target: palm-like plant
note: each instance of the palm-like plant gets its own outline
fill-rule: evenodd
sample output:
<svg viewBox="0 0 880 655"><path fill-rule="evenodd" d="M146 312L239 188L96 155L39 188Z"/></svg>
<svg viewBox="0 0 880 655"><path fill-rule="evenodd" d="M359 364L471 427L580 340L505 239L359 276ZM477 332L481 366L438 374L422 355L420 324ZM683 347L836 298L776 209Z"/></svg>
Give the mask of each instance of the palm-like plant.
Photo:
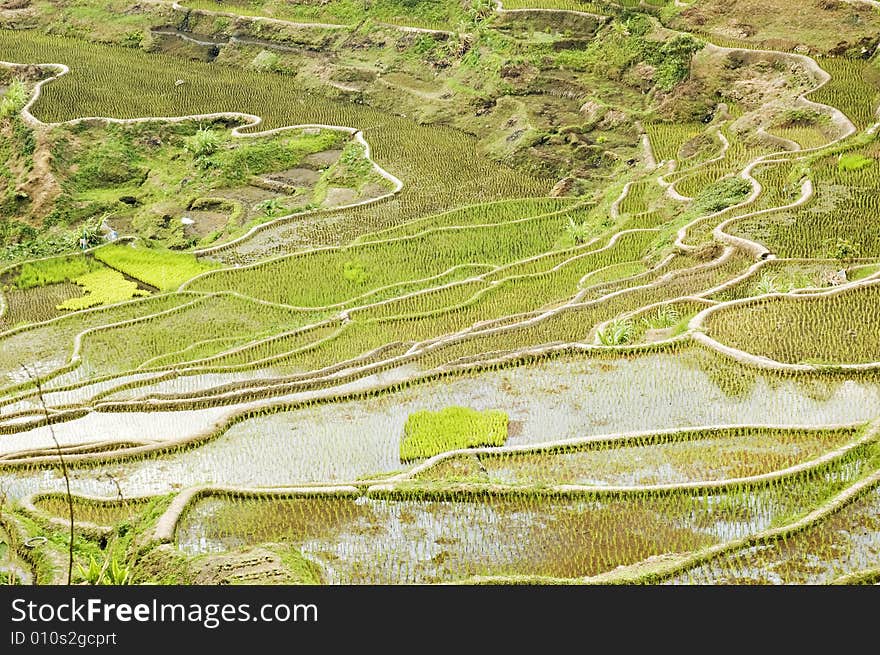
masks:
<svg viewBox="0 0 880 655"><path fill-rule="evenodd" d="M630 342L633 335L634 325L631 319L615 319L596 332L596 341L599 345L610 346L622 345Z"/></svg>

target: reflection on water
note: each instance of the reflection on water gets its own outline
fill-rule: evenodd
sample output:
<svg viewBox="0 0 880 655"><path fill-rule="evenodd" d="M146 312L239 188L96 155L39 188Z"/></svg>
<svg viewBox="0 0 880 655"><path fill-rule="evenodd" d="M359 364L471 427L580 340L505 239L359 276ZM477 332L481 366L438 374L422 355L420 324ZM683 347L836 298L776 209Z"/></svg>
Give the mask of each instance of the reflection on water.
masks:
<svg viewBox="0 0 880 655"><path fill-rule="evenodd" d="M198 483L257 486L344 480L401 469L398 452L404 421L412 411L462 405L481 409L496 408L508 411L513 428L508 444L524 444L630 431L754 423L773 424L822 425L863 421L880 416L880 387L875 376L851 377L787 377L752 370L696 349L625 359L563 359L429 383L379 397L311 407L252 418L235 425L218 438L198 448L163 457L103 466L119 481L126 496L160 493ZM6 473L0 475L0 484L13 498L36 490L61 490L61 479L51 471ZM117 489L106 477L92 469L74 470L73 491L115 497ZM91 438L118 438L119 430L104 424Z"/></svg>
<svg viewBox="0 0 880 655"><path fill-rule="evenodd" d="M819 523L815 527L796 534L783 541L757 545L719 558L685 572L671 580L671 584L827 584L842 576L877 567L880 562L880 487L876 487L869 493Z"/></svg>
<svg viewBox="0 0 880 655"><path fill-rule="evenodd" d="M735 539L767 528L776 519L805 511L829 492L845 486L861 472L855 465L844 475L829 473L811 480L789 481L772 486L705 495L693 493L620 497L461 496L445 499L398 498L390 500L361 497L357 499L315 498L207 498L196 503L183 517L177 531L177 547L188 553L221 552L267 542L285 542L295 546L324 569L327 583L423 583L458 580L475 575L536 575L570 577L592 575L663 553L691 551L713 543ZM835 474L841 480L828 483Z"/></svg>

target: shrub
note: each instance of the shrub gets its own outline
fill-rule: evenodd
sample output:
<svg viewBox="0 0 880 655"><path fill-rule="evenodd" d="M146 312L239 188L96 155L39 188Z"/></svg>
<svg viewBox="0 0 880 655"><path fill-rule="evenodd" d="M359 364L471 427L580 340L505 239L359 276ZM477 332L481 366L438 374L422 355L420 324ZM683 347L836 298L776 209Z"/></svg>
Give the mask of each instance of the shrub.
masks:
<svg viewBox="0 0 880 655"><path fill-rule="evenodd" d="M643 325L650 329L663 329L675 326L681 321L681 314L673 305L666 305L659 308L652 314L643 318L642 321Z"/></svg>
<svg viewBox="0 0 880 655"><path fill-rule="evenodd" d="M433 456L442 452L470 447L503 445L508 435L508 417L505 412L494 410L480 411L469 408L452 406L436 412L430 411L415 412L408 417L404 429L404 436L400 446L400 459L404 462Z"/></svg>
<svg viewBox="0 0 880 655"><path fill-rule="evenodd" d="M859 245L854 243L848 239L840 237L835 240L826 242L826 256L835 259L850 259L859 257L861 253L861 249Z"/></svg>
<svg viewBox="0 0 880 655"><path fill-rule="evenodd" d="M209 128L201 128L192 136L187 138L185 142L185 149L193 155L197 159L203 158L211 155L218 149L221 142L220 134L216 131Z"/></svg>
<svg viewBox="0 0 880 655"><path fill-rule="evenodd" d="M588 241L592 232L589 225L585 223L575 223L573 219L569 217L566 229L566 235L574 244L582 244Z"/></svg>

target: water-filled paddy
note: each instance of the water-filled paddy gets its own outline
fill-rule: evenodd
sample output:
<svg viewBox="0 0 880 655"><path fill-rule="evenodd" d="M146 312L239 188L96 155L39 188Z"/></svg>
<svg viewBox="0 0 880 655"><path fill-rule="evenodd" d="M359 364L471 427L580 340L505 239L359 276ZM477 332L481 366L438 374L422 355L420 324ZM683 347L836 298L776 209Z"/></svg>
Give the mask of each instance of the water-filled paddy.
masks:
<svg viewBox="0 0 880 655"><path fill-rule="evenodd" d="M728 492L609 497L481 496L395 496L391 498L235 498L209 497L199 501L185 513L177 529L178 548L190 554L222 552L268 542L291 543L324 568L326 580L332 583L421 583L458 580L476 575L533 575L571 577L597 574L659 554L691 550L754 533L791 514L802 512L859 474L858 464L831 473L798 481L789 480L766 488L746 488Z"/></svg>
<svg viewBox="0 0 880 655"><path fill-rule="evenodd" d="M677 584L828 584L845 575L853 574L876 566L880 553L880 486L810 528L781 541L759 544L710 561L675 577L671 582Z"/></svg>
<svg viewBox="0 0 880 655"><path fill-rule="evenodd" d="M458 405L507 411L510 419L509 445L529 444L603 434L712 425L773 424L820 425L866 421L876 416L880 407L880 386L873 378L809 380L758 373L695 350L664 353L629 359L562 359L415 386L397 393L259 416L237 423L222 435L200 447L165 456L102 466L117 478L126 496L166 492L187 485L206 483L251 486L272 486L309 482L344 481L403 468L398 456L404 421L412 411ZM36 491L60 490L63 481L51 472L5 472L0 479L13 497ZM74 470L73 491L104 496L116 496L115 486L89 468ZM191 429L186 412L150 413L147 432L130 432L131 436L154 434L160 417L168 416L168 430ZM91 438L119 438L122 433L106 422L101 430L90 432ZM19 435L3 436L4 447L9 450ZM39 442L44 446L50 436L44 434ZM138 415L120 414L125 421ZM203 410L207 418L218 410Z"/></svg>

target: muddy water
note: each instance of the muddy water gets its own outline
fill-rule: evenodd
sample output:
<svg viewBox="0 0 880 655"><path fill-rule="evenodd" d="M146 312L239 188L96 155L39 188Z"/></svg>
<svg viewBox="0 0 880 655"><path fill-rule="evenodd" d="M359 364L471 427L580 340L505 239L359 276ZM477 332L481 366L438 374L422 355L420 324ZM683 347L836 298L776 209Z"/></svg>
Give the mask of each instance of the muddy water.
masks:
<svg viewBox="0 0 880 655"><path fill-rule="evenodd" d="M118 478L126 496L159 493L198 483L258 486L345 480L400 469L399 444L406 417L413 411L457 405L508 411L511 423L510 444L526 444L627 431L754 423L815 425L863 421L880 416L880 385L873 379L830 379L811 382L765 375L730 365L696 351L619 360L559 360L422 385L377 398L323 405L245 420L204 446L174 455L102 467ZM13 496L38 490L60 490L59 480L43 473L0 473L0 480ZM88 469L76 470L75 491L115 497L116 490L109 481ZM106 422L106 414L99 429L90 431L88 440L133 434L132 415L120 415L118 427ZM169 418L169 430L192 430L187 413L180 412ZM213 410L201 410L199 422L208 419ZM155 432L155 426L138 432L138 437ZM152 425L149 414L144 414L144 425Z"/></svg>

